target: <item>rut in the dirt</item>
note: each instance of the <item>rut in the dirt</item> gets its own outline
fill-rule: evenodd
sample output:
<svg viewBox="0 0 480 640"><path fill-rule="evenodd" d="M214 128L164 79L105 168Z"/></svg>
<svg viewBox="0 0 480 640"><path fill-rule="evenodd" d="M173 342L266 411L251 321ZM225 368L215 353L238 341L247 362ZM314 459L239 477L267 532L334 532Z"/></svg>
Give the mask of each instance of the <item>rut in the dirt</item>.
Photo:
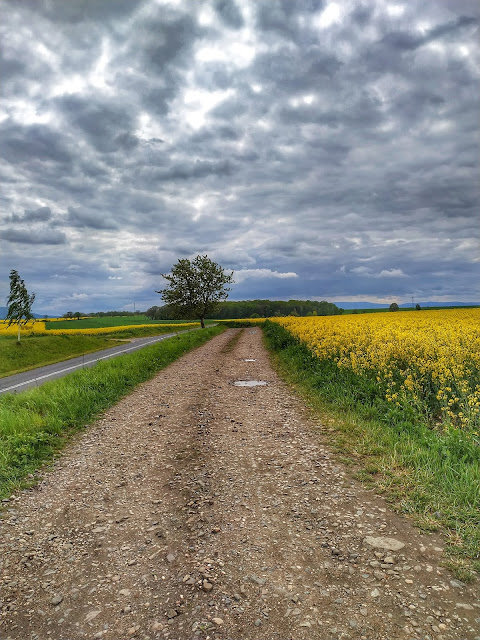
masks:
<svg viewBox="0 0 480 640"><path fill-rule="evenodd" d="M390 512L383 500L353 482L322 441L321 428L311 422L299 401L272 370L258 329L229 330L178 361L112 408L71 446L38 486L17 496L8 505L0 525L2 564L0 583L2 602L0 640L159 639L301 640L305 639L354 640L471 640L479 636L480 605L478 587L462 585L440 566L442 540L418 532L405 520ZM261 386L234 386L234 381L265 381Z"/></svg>

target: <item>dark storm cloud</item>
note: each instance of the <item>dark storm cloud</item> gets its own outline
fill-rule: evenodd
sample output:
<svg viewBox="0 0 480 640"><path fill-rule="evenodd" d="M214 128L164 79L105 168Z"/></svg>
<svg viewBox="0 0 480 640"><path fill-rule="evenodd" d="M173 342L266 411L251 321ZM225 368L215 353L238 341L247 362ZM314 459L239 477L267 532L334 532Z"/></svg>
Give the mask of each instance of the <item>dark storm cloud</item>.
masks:
<svg viewBox="0 0 480 640"><path fill-rule="evenodd" d="M257 25L260 30L291 38L296 34L298 27L295 20L300 16L319 11L325 4L323 0L298 0L294 3L287 0L279 0L274 3L256 3L257 17Z"/></svg>
<svg viewBox="0 0 480 640"><path fill-rule="evenodd" d="M439 24L421 35L411 31L389 30L377 41L371 44L366 54L365 59L369 68L373 71L386 72L393 71L408 75L415 53L427 44L444 41L448 42L451 36L458 38L464 32L473 32L479 23L479 17L462 15L454 20Z"/></svg>
<svg viewBox="0 0 480 640"><path fill-rule="evenodd" d="M242 139L242 132L234 127L227 124L221 124L221 125L210 128L205 127L200 131L191 137L191 143L203 145L201 144L212 142L212 140L219 139L229 141L236 141ZM219 114L215 108L215 115L216 116Z"/></svg>
<svg viewBox="0 0 480 640"><path fill-rule="evenodd" d="M0 237L5 240L11 243L46 245L52 245L67 244L67 239L65 233L49 229L42 229L38 230L9 228L0 231Z"/></svg>
<svg viewBox="0 0 480 640"><path fill-rule="evenodd" d="M269 86L281 92L278 97L286 96L301 91L314 91L320 88L329 92L330 88L328 83L342 67L343 63L337 57L334 52L327 51L320 44L313 44L304 50L296 48L292 51L291 47L285 45L277 51L269 51L259 54L255 61L253 70L259 81L264 82Z"/></svg>
<svg viewBox="0 0 480 640"><path fill-rule="evenodd" d="M244 21L240 11L234 0L215 0L214 6L217 13L225 25L234 29L238 29L244 26Z"/></svg>
<svg viewBox="0 0 480 640"><path fill-rule="evenodd" d="M232 174L234 170L233 164L227 160L216 161L200 160L197 159L194 163L186 163L175 165L166 170L155 172L155 179L162 181L167 181L186 180L203 178L211 175L220 176L228 176Z"/></svg>
<svg viewBox="0 0 480 640"><path fill-rule="evenodd" d="M63 224L74 227L81 228L86 228L100 230L110 230L117 229L118 225L102 211L96 211L86 210L83 208L76 209L72 207L68 207L68 214Z"/></svg>
<svg viewBox="0 0 480 640"><path fill-rule="evenodd" d="M159 302L148 293L159 287L159 273L167 272L177 258L203 252L241 273L232 297L404 296L480 297L473 267L478 255L478 65L479 4L468 0L395 3L388 0L296 1L206 0L202 3L170 2L23 0L10 3L4 22L0 128L0 152L2 156L2 256L17 266L28 243L29 257L42 264L38 282L55 283L59 304L85 307L121 306L134 299L148 306ZM54 310L55 298L44 284L35 288ZM49 268L43 266L45 243L50 243Z"/></svg>
<svg viewBox="0 0 480 640"><path fill-rule="evenodd" d="M477 20L473 17L467 16L460 16L458 19L444 24L441 24L431 29L423 36L416 36L406 32L389 32L383 37L381 42L388 47L402 51L407 51L416 49L435 40L452 34L456 34L458 30L478 24Z"/></svg>
<svg viewBox="0 0 480 640"><path fill-rule="evenodd" d="M162 76L167 66L171 64L183 65L187 63L187 57L191 51L196 39L201 36L202 30L193 16L187 13L183 14L176 11L164 11L158 12L154 10L142 21L137 25L142 38L142 44L140 50L144 63L148 65L150 71Z"/></svg>
<svg viewBox="0 0 480 640"><path fill-rule="evenodd" d="M100 22L127 17L141 2L134 3L130 0L116 0L113 2L110 0L75 0L75 2L69 2L45 0L21 0L20 5L30 13L37 13L42 15L52 22L69 23Z"/></svg>
<svg viewBox="0 0 480 640"><path fill-rule="evenodd" d="M41 207L35 210L25 210L24 216L24 220L33 222L34 221L47 221L52 217L52 213L50 207Z"/></svg>
<svg viewBox="0 0 480 640"><path fill-rule="evenodd" d="M110 101L88 98L81 98L73 96L68 96L57 100L58 109L71 127L77 128L79 134L84 136L97 151L105 153L120 150L127 151L137 146L138 140L131 132L133 124L132 108L121 107L115 99Z"/></svg>
<svg viewBox="0 0 480 640"><path fill-rule="evenodd" d="M6 120L0 124L0 151L3 159L13 164L31 163L33 160L46 161L57 163L68 163L72 161L72 154L63 140L54 129L44 125L35 125L23 126Z"/></svg>
<svg viewBox="0 0 480 640"><path fill-rule="evenodd" d="M52 216L52 213L50 207L41 207L35 210L25 210L23 215L12 214L6 217L6 221L11 222L44 222L50 220Z"/></svg>
<svg viewBox="0 0 480 640"><path fill-rule="evenodd" d="M27 69L27 65L19 60L12 57L7 57L2 47L0 50L0 67L2 75L2 83L8 83L13 79L22 77L26 73Z"/></svg>

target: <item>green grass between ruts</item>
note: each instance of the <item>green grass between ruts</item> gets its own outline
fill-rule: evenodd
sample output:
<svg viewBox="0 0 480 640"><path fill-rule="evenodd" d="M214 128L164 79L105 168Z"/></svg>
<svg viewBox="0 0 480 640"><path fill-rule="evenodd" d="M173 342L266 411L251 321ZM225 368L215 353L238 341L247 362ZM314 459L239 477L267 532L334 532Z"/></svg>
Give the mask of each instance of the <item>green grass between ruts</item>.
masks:
<svg viewBox="0 0 480 640"><path fill-rule="evenodd" d="M447 564L461 580L471 580L480 569L480 448L473 439L459 430L443 431L434 430L417 415L394 409L386 400L379 396L374 381L363 378L347 370L338 368L334 362L318 360L308 349L278 324L267 322L264 326L266 343L274 353L274 361L283 377L295 385L300 394L324 426L322 430L329 442L341 455L342 462L355 466L357 477L385 496L400 513L411 514L417 526L430 531L441 531L447 535Z"/></svg>
<svg viewBox="0 0 480 640"><path fill-rule="evenodd" d="M214 327L200 331L188 332L144 348L136 352L98 363L94 367L75 372L61 379L46 383L38 388L20 393L0 396L0 498L4 498L25 483L25 479L53 456L74 432L88 424L101 412L111 406L140 383L149 379L157 372L190 350L202 344L223 331L223 327Z"/></svg>

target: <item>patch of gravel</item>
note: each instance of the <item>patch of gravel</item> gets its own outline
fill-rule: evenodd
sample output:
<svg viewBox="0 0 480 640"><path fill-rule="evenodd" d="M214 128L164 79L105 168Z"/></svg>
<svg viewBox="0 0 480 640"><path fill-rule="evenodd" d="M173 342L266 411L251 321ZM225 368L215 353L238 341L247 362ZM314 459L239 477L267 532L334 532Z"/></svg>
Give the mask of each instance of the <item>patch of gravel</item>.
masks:
<svg viewBox="0 0 480 640"><path fill-rule="evenodd" d="M415 530L408 521L391 512L382 499L354 482L322 441L319 426L312 423L301 403L271 369L259 329L251 330L230 330L177 361L115 406L73 442L36 487L14 496L7 504L0 523L1 589L0 640L156 639L193 640L197 638L233 640L468 640L479 638L480 605L478 585L463 585L441 566L442 540ZM267 381L265 386L237 387L234 381Z"/></svg>

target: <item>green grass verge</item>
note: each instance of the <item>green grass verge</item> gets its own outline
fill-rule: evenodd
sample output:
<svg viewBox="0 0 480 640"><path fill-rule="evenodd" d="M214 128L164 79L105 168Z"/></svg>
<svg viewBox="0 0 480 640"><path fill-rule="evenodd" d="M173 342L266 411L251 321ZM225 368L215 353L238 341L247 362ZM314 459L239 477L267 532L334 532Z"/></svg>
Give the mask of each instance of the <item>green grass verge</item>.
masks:
<svg viewBox="0 0 480 640"><path fill-rule="evenodd" d="M122 326L127 326L141 324L171 324L189 322L193 320L153 320L145 316L123 316L95 317L76 320L59 320L45 323L46 330L79 329L104 328Z"/></svg>
<svg viewBox="0 0 480 640"><path fill-rule="evenodd" d="M40 387L17 394L7 394L0 397L0 498L4 498L24 484L28 475L33 473L54 455L75 431L87 425L102 411L110 407L140 383L146 380L188 351L206 342L223 331L223 327L213 327L200 331L188 332L144 348L136 352L98 363L95 367L73 373L61 379L46 383Z"/></svg>
<svg viewBox="0 0 480 640"><path fill-rule="evenodd" d="M113 331L112 333L91 335L85 334L41 335L32 334L22 337L21 342L17 342L16 336L0 336L0 378L62 361L85 354L107 349L122 343L126 339L159 335L176 331L170 326L157 325L157 326L128 329L120 332Z"/></svg>
<svg viewBox="0 0 480 640"><path fill-rule="evenodd" d="M233 328L241 328L254 327L261 326L262 322L251 322L247 320L243 321L231 320L219 320L218 322L222 325L226 327Z"/></svg>
<svg viewBox="0 0 480 640"><path fill-rule="evenodd" d="M388 402L378 395L375 384L344 369L340 369L330 361L321 361L282 327L268 321L264 326L266 344L274 352L274 361L283 377L293 384L324 426L321 430L331 445L340 453L343 462L351 465L358 478L385 496L398 512L411 515L416 525L427 531L442 531L447 537L447 564L461 580L472 580L480 570L480 448L472 438L458 430L442 432L436 431L414 414L394 409Z"/></svg>
<svg viewBox="0 0 480 640"><path fill-rule="evenodd" d="M17 342L16 336L0 337L0 377L11 375L64 360L84 354L111 347L121 343L103 335L99 336L79 335L39 335L22 337L21 342Z"/></svg>

